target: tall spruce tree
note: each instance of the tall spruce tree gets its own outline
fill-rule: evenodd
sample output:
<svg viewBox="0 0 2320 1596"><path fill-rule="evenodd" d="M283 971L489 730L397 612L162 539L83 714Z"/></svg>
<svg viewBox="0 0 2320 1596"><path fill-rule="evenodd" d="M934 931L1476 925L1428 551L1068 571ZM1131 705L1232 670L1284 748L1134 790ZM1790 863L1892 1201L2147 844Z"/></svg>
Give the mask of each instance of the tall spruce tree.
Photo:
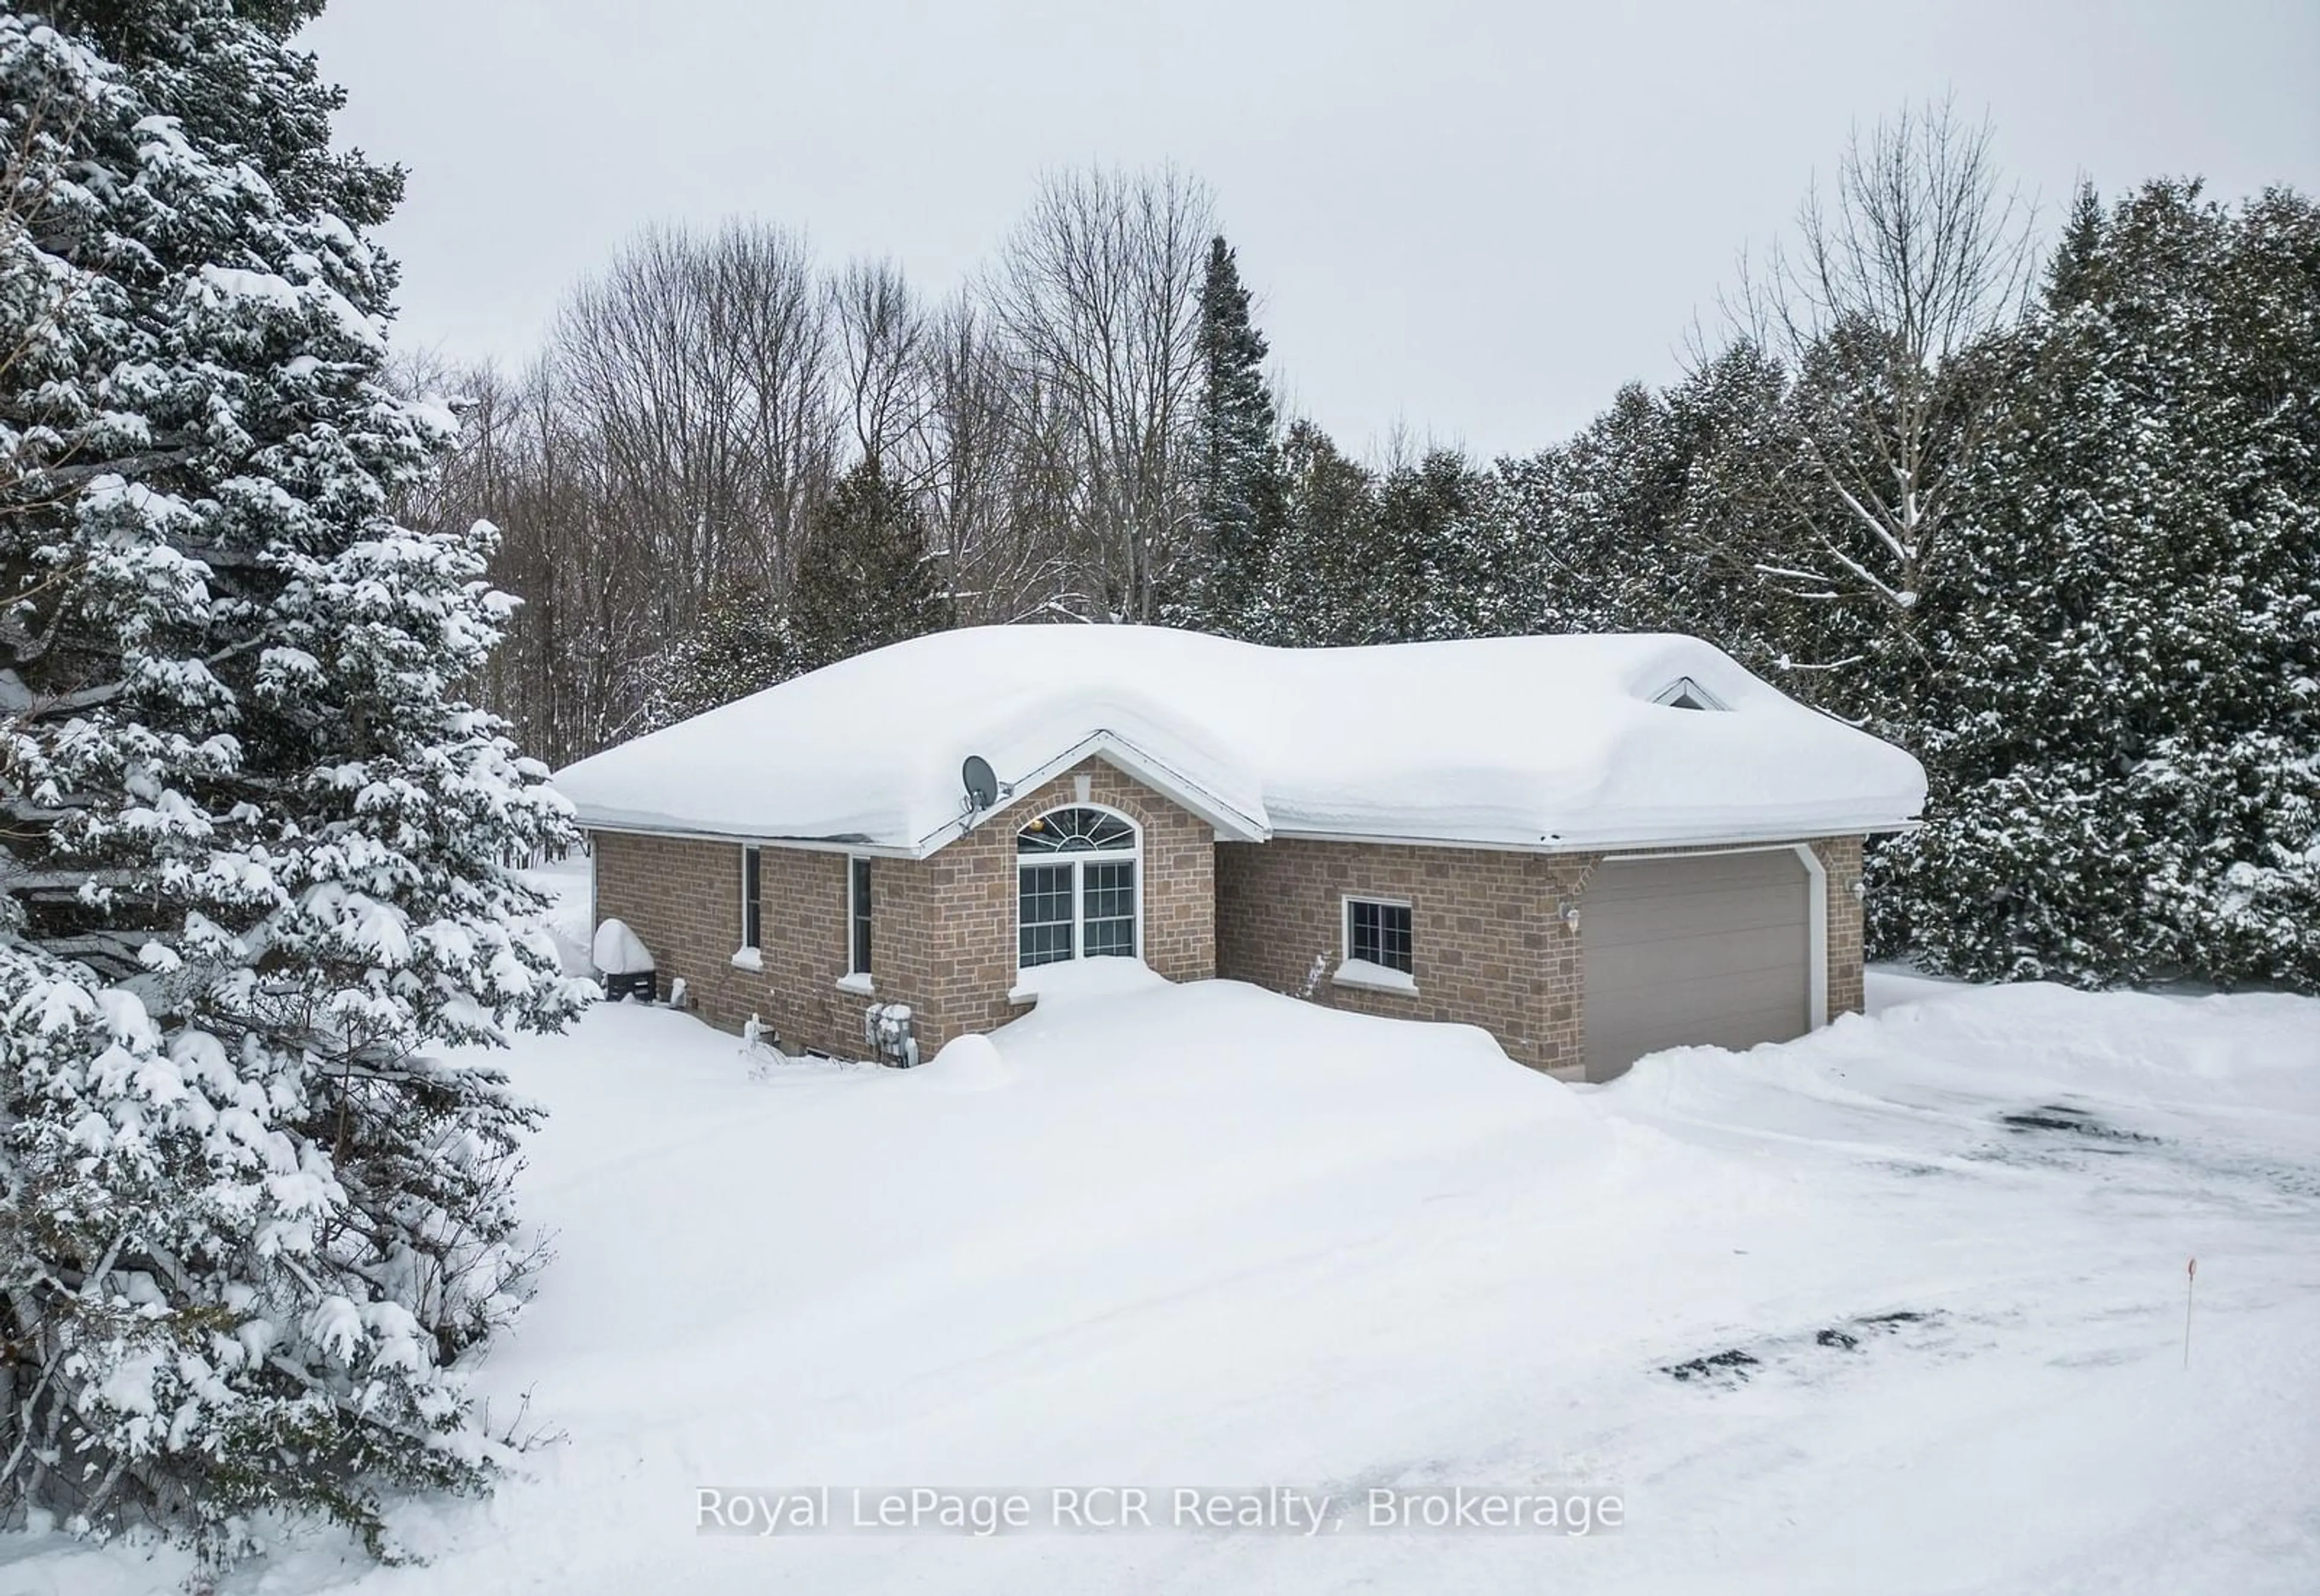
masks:
<svg viewBox="0 0 2320 1596"><path fill-rule="evenodd" d="M336 94L286 38L314 5L145 0L0 15L0 145L11 160L0 249L0 1514L50 1511L80 1530L155 1521L222 1554L248 1542L266 1509L322 1511L377 1539L381 1488L479 1486L493 1467L450 1365L513 1309L524 1265L509 1194L518 1134L532 1116L495 1073L439 1052L566 1020L575 1001L545 938L514 923L540 905L510 866L570 837L566 808L492 718L460 697L512 607L480 581L492 533L410 531L386 512L447 445L449 416L394 397L380 377L393 266L366 238L397 197L397 173L330 147Z"/></svg>
<svg viewBox="0 0 2320 1596"><path fill-rule="evenodd" d="M1196 431L1201 554L1174 619L1202 629L1245 637L1256 622L1253 612L1282 521L1282 488L1275 412L1262 368L1268 346L1251 319L1249 293L1240 279L1234 250L1221 235L1212 240L1199 302L1198 349L1200 377Z"/></svg>
<svg viewBox="0 0 2320 1596"><path fill-rule="evenodd" d="M790 602L790 629L801 668L814 669L862 652L937 630L948 624L949 608L928 552L923 521L905 491L887 476L874 456L858 463L811 513Z"/></svg>

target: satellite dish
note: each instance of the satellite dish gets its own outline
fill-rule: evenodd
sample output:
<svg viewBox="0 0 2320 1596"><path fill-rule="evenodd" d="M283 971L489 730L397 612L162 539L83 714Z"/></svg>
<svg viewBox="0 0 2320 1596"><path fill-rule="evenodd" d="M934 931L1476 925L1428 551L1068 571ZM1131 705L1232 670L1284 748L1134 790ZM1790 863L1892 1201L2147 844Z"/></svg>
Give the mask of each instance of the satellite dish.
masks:
<svg viewBox="0 0 2320 1596"><path fill-rule="evenodd" d="M968 756L962 766L962 779L972 811L980 812L995 806L1000 794L1000 784L992 766L981 756Z"/></svg>

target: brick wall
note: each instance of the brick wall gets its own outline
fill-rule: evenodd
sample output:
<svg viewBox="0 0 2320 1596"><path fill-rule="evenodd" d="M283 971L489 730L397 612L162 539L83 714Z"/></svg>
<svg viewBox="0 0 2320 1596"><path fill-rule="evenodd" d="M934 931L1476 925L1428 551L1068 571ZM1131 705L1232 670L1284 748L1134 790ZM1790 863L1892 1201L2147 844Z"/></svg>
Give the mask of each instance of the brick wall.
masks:
<svg viewBox="0 0 2320 1596"><path fill-rule="evenodd" d="M848 857L838 853L766 847L760 848L761 973L747 976L754 994L753 1009L774 1029L782 1045L793 1052L809 1048L843 1056L864 1056L862 1014L872 998L837 987L849 966ZM872 861L874 906L893 861ZM713 1022L735 1029L747 1013L726 1016L704 1012ZM874 915L873 960L875 964L877 923Z"/></svg>
<svg viewBox="0 0 2320 1596"><path fill-rule="evenodd" d="M1206 823L1101 761L1092 759L1014 802L983 825L927 859L872 861L874 998L838 987L847 965L847 858L842 854L766 846L760 848L761 974L731 966L740 935L740 845L596 832L596 916L626 920L657 957L664 994L672 976L684 976L704 1019L735 1030L754 1012L777 1030L784 1047L861 1056L862 1013L870 1002L906 1002L913 1009L922 1057L960 1033L992 1029L1025 1011L1006 998L1016 979L1016 831L1037 813L1078 802L1075 776L1087 776L1090 802L1118 810L1139 823L1143 851L1139 878L1143 957L1158 973L1173 980L1203 979L1216 973L1213 831Z"/></svg>
<svg viewBox="0 0 2320 1596"><path fill-rule="evenodd" d="M1218 973L1337 1007L1393 1017L1471 1023L1490 1029L1512 1057L1549 1069L1581 1061L1578 943L1558 917L1558 905L1582 883L1589 857L1391 844L1364 844L1285 839L1262 844L1217 844ZM1331 979L1343 954L1342 902L1348 893L1402 900L1411 904L1414 994L1339 985Z"/></svg>
<svg viewBox="0 0 2320 1596"><path fill-rule="evenodd" d="M1089 802L1119 811L1139 824L1143 851L1139 879L1143 958L1156 973L1175 981L1203 979L1216 973L1212 830L1207 824L1101 760L1091 760L1016 800L985 824L923 861L894 866L879 863L908 896L908 914L890 916L883 896L875 937L892 925L900 946L889 964L885 940L878 940L875 958L881 998L890 995L887 969L898 972L890 994L915 1010L921 1051L928 1055L957 1034L992 1029L1025 1011L1006 998L1017 977L1017 831L1039 812L1078 803L1076 777L1089 778Z"/></svg>
<svg viewBox="0 0 2320 1596"><path fill-rule="evenodd" d="M1491 850L1287 839L1255 845L1217 844L1218 974L1338 1007L1394 1017L1471 1023L1490 1030L1512 1058L1544 1070L1575 1070L1584 1063L1583 964L1579 933L1566 928L1559 914L1563 902L1581 903L1600 855L1534 855ZM1342 902L1346 894L1394 898L1411 903L1414 993L1337 985L1330 977L1343 957ZM1811 842L1826 872L1828 994L1830 1016L1862 1007L1862 906L1849 889L1860 874L1861 839L1837 837Z"/></svg>
<svg viewBox="0 0 2320 1596"><path fill-rule="evenodd" d="M736 1029L757 1001L756 977L729 965L741 936L741 858L739 847L616 833L594 833L592 837L595 922L616 918L629 924L657 960L659 992L666 998L674 977L684 978L692 1002L715 1023Z"/></svg>
<svg viewBox="0 0 2320 1596"><path fill-rule="evenodd" d="M596 916L624 919L657 957L663 993L681 975L704 1019L737 1031L753 1012L776 1029L784 1046L860 1056L863 1010L870 1001L908 1002L915 1011L922 1056L962 1032L992 1029L1024 1011L1006 997L1016 978L1016 830L1034 814L1077 802L1075 776L1088 777L1091 801L1125 812L1142 827L1142 954L1156 972L1179 982L1221 975L1342 1008L1392 1017L1472 1023L1491 1030L1513 1057L1544 1070L1577 1067L1585 1056L1580 939L1559 918L1563 902L1582 901L1599 856L1295 840L1254 845L1217 843L1208 825L1110 766L1092 760L1019 800L982 827L924 861L873 861L875 999L838 986L847 966L847 858L839 854L766 846L761 849L762 973L730 965L741 934L739 845L595 833ZM1330 977L1342 957L1342 898L1348 893L1394 898L1412 904L1414 994L1337 985ZM1862 1007L1862 908L1850 889L1862 872L1859 838L1813 840L1826 872L1829 1014Z"/></svg>
<svg viewBox="0 0 2320 1596"><path fill-rule="evenodd" d="M1844 1013L1862 1011L1864 1005L1864 903L1853 893L1853 884L1862 878L1863 842L1860 836L1818 839L1810 845L1826 871L1826 910L1827 1009L1831 1020Z"/></svg>

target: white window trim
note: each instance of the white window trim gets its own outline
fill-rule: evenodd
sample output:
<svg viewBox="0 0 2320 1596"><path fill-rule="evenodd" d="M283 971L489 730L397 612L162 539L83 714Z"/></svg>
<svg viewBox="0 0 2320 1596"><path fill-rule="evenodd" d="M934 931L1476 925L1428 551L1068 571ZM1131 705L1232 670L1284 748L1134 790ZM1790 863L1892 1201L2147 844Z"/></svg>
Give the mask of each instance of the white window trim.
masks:
<svg viewBox="0 0 2320 1596"><path fill-rule="evenodd" d="M1653 702L1657 704L1673 707L1678 701L1688 694L1711 712L1728 712L1729 706L1690 676L1678 678L1654 695Z"/></svg>
<svg viewBox="0 0 2320 1596"><path fill-rule="evenodd" d="M865 992L872 991L872 970L856 967L855 929L858 910L856 883L859 868L870 862L866 855L848 855L847 866L847 909L845 927L845 958L847 972L838 984L842 990ZM875 953L875 888L874 884L871 935Z"/></svg>
<svg viewBox="0 0 2320 1596"><path fill-rule="evenodd" d="M875 994L875 990L873 976L867 972L857 972L840 976L832 984L837 990L852 994L866 996Z"/></svg>
<svg viewBox="0 0 2320 1596"><path fill-rule="evenodd" d="M740 919L734 962L737 967L749 968L757 966L741 964L741 955L761 956L763 938L762 904L759 905L758 940L753 943L748 939L751 902L750 861L753 855L757 858L758 886L762 892L762 851L755 845L742 844L739 897Z"/></svg>
<svg viewBox="0 0 2320 1596"><path fill-rule="evenodd" d="M1135 958L1143 959L1146 952L1146 930L1147 881L1142 867L1143 826L1133 816L1105 803L1074 800L1051 805L1026 820L1016 833L1047 815L1071 809L1087 809L1112 816L1128 826L1135 841L1131 848L1031 855L1017 854L1018 889L1014 898L1018 974L1042 966L1021 964L1021 872L1029 868L1064 863L1072 865L1073 952L1070 960L1051 960L1047 963L1078 962L1085 958L1083 863L1133 863L1136 866Z"/></svg>
<svg viewBox="0 0 2320 1596"><path fill-rule="evenodd" d="M1418 990L1413 972L1405 974L1388 966L1354 957L1352 945L1351 910L1355 902L1409 911L1412 922L1412 962L1414 966L1416 945L1414 904L1410 901L1375 893L1360 892L1341 894L1340 917L1341 959L1331 977L1335 984L1376 991L1413 993Z"/></svg>

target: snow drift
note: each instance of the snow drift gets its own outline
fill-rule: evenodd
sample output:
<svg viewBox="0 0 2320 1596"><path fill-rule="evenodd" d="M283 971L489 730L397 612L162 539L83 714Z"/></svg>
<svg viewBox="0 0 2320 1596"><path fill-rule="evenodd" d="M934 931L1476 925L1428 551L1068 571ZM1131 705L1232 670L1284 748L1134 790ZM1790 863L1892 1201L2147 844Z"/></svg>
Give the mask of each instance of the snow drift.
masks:
<svg viewBox="0 0 2320 1596"><path fill-rule="evenodd" d="M1910 983L1876 975L1873 1009L1788 1045L1661 1054L1608 1087L1568 1087L1511 1065L1482 1032L1330 1011L1228 983L1081 992L909 1071L753 1061L734 1040L671 1010L600 1005L574 1037L519 1041L514 1078L549 1105L523 1196L558 1254L518 1336L476 1374L495 1413L530 1410L561 1436L489 1503L410 1501L394 1528L427 1564L386 1570L327 1550L268 1567L269 1591L689 1591L1183 1592L1382 1591L1814 1591L2306 1592L2320 1557L2307 1483L2320 1468L2320 1003L2266 995L2199 999ZM693 1525L700 1486L921 1482L960 1483L1601 1482L1631 1493L1629 1527L1589 1543L1518 1536L1131 1536L702 1537ZM114 1596L159 1588L186 1571L139 1549L46 1538L18 1552L38 1588ZM2185 1258L2199 1256L2198 1342L2183 1365Z"/></svg>

